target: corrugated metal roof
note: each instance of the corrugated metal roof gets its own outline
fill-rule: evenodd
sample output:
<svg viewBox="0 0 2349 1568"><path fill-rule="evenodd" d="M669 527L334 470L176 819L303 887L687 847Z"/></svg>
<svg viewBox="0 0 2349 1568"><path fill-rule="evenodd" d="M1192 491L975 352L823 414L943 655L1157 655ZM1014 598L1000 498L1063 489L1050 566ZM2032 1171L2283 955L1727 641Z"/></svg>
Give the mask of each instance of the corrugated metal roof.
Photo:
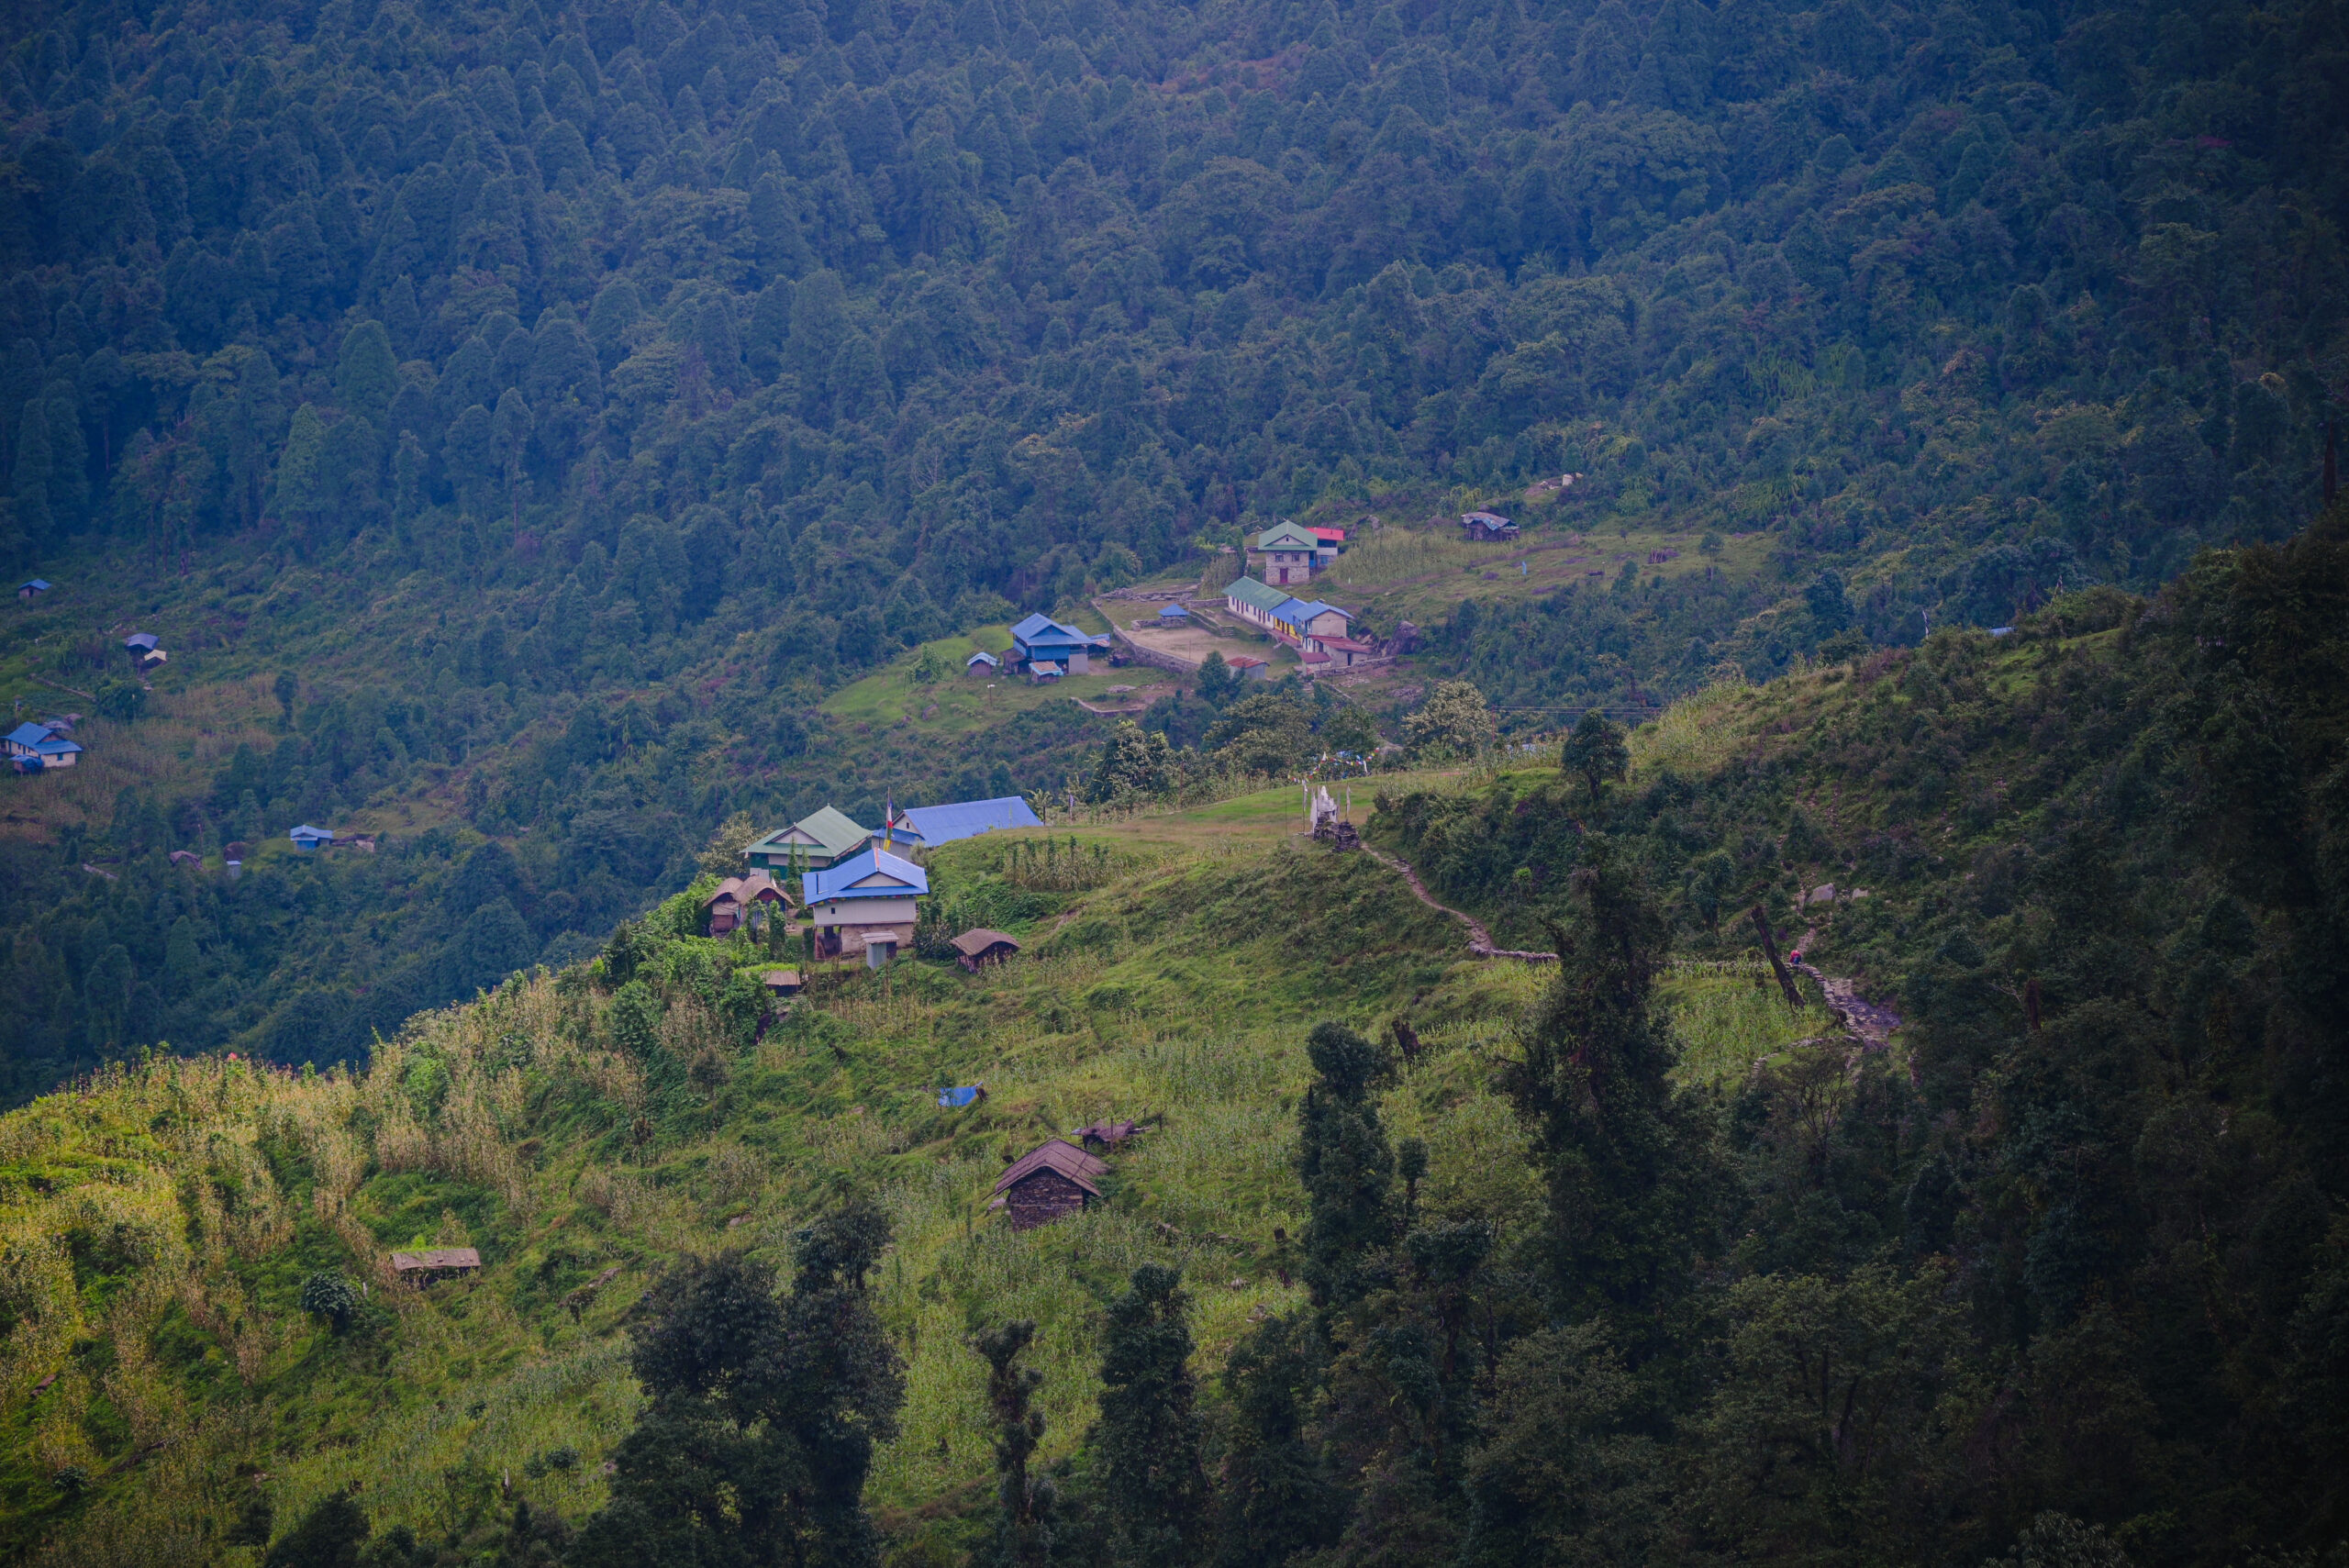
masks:
<svg viewBox="0 0 2349 1568"><path fill-rule="evenodd" d="M982 800L909 808L904 814L926 845L933 846L1001 828L1037 827L1043 825L1025 800L1016 795Z"/></svg>
<svg viewBox="0 0 2349 1568"><path fill-rule="evenodd" d="M150 651L157 647L160 639L155 634L139 632L131 634L124 639L124 646L128 649Z"/></svg>
<svg viewBox="0 0 2349 1568"><path fill-rule="evenodd" d="M20 725L6 738L8 742L29 747L52 740L52 733L47 727L28 721Z"/></svg>
<svg viewBox="0 0 2349 1568"><path fill-rule="evenodd" d="M872 848L829 870L808 872L802 877L805 901L810 905L829 900L922 895L930 892L926 872L918 865L885 851ZM879 885L857 886L869 879L881 882Z"/></svg>
<svg viewBox="0 0 2349 1568"><path fill-rule="evenodd" d="M792 825L817 840L828 853L837 854L851 850L873 835L834 807L827 806Z"/></svg>
<svg viewBox="0 0 2349 1568"><path fill-rule="evenodd" d="M1258 534L1255 547L1261 550L1299 550L1310 551L1317 548L1318 542L1312 532L1293 523L1281 523Z"/></svg>
<svg viewBox="0 0 2349 1568"><path fill-rule="evenodd" d="M1019 642L1029 645L1050 645L1071 642L1090 647L1096 640L1091 635L1066 624L1054 621L1041 613L1031 615L1011 628L1011 635Z"/></svg>
<svg viewBox="0 0 2349 1568"><path fill-rule="evenodd" d="M1265 613L1272 613L1291 599L1291 595L1252 578L1241 577L1228 585L1226 591L1227 603L1241 603Z"/></svg>

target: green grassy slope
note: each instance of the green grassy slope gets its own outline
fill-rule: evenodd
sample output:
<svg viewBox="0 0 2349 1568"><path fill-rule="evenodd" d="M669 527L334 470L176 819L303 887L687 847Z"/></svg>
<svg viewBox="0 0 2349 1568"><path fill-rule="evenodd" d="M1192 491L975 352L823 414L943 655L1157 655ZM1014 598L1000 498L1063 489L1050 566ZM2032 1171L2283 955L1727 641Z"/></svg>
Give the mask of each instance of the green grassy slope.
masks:
<svg viewBox="0 0 2349 1568"><path fill-rule="evenodd" d="M353 1480L376 1521L462 1534L502 1479L573 1516L596 1506L601 1456L629 1425L637 1399L625 1361L627 1310L666 1260L731 1244L779 1251L798 1218L852 1187L883 1194L899 1238L880 1282L884 1311L911 1371L904 1435L881 1458L872 1498L896 1542L962 1543L990 1470L980 1426L981 1364L962 1341L982 1318L1037 1317L1052 1454L1068 1452L1092 1418L1097 1305L1144 1256L1181 1262L1199 1292L1202 1359L1213 1365L1252 1315L1297 1301L1278 1229L1296 1231L1302 1201L1288 1162L1307 1026L1332 1015L1371 1029L1405 1011L1430 1049L1388 1092L1392 1125L1431 1144L1429 1205L1531 1224L1540 1197L1524 1162L1492 1157L1520 1135L1485 1081L1541 973L1468 961L1455 924L1418 904L1383 866L1293 841L1284 793L1084 834L1119 850L1109 883L1076 894L1012 887L997 873L1004 840L966 841L937 856L943 896L992 908L1030 945L1019 960L980 977L911 961L881 976L824 973L790 1018L749 1047L706 1002L755 950L696 938L666 938L646 969L666 1003L655 1050L632 1056L614 1045L606 998L582 970L518 981L475 1005L422 1017L359 1073L279 1074L215 1057L125 1070L0 1118L0 1288L12 1325L0 1344L0 1501L17 1552L46 1539L45 1562L200 1560L255 1484L286 1517ZM1153 1129L1117 1161L1105 1208L1021 1237L983 1207L995 1172L1041 1138L1108 1113L1149 1118ZM417 1241L480 1247L482 1275L418 1292L390 1283L384 1255ZM368 1284L364 1308L347 1332L332 1334L297 1310L303 1279L334 1266ZM933 1085L985 1081L990 1097L970 1112L940 1112Z"/></svg>

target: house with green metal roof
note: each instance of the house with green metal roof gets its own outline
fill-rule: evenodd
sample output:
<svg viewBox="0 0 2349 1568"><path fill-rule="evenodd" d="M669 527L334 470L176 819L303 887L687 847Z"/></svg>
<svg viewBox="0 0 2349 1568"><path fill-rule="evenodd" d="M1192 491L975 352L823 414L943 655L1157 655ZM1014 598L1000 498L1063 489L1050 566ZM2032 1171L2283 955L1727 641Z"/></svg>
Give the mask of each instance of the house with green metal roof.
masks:
<svg viewBox="0 0 2349 1568"><path fill-rule="evenodd" d="M1323 563L1319 555L1320 542L1312 531L1287 521L1257 534L1251 552L1261 559L1253 563L1261 566L1264 583L1270 585L1303 584Z"/></svg>
<svg viewBox="0 0 2349 1568"><path fill-rule="evenodd" d="M1226 607L1234 617L1268 630L1274 629L1273 613L1293 596L1285 590L1244 576L1233 581L1226 588Z"/></svg>
<svg viewBox="0 0 2349 1568"><path fill-rule="evenodd" d="M795 867L803 872L828 870L863 849L874 837L873 830L863 828L829 805L810 816L753 841L744 852L751 868L787 872Z"/></svg>

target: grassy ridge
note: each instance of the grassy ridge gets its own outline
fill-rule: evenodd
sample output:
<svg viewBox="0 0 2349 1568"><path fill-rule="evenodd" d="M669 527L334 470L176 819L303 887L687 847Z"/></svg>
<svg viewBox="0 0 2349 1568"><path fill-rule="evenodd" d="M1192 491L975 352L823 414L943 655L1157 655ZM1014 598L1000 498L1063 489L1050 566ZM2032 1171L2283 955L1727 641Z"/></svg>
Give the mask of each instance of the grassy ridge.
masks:
<svg viewBox="0 0 2349 1568"><path fill-rule="evenodd" d="M1431 1208L1531 1224L1540 1205L1513 1120L1486 1081L1542 973L1467 961L1457 930L1366 856L1334 856L1294 840L1285 793L1084 834L1123 843L1128 871L1086 893L1019 892L1025 956L978 979L932 963L818 978L815 994L751 1049L730 1045L693 981L759 956L737 943L672 938L648 964L670 996L657 1056L640 1061L615 1049L602 997L581 971L519 980L475 1004L422 1017L360 1073L289 1076L211 1058L122 1070L0 1119L0 1284L14 1326L0 1344L0 1499L17 1551L48 1537L47 1562L202 1560L259 1472L283 1517L355 1478L377 1522L461 1534L503 1481L573 1516L597 1505L600 1460L635 1415L624 1332L629 1308L666 1259L729 1244L780 1251L798 1218L852 1187L883 1194L899 1239L879 1281L883 1310L910 1368L904 1432L877 1466L873 1500L897 1541L952 1551L989 1474L972 1326L1008 1315L1037 1318L1050 1455L1069 1451L1092 1418L1098 1303L1145 1257L1181 1262L1199 1296L1202 1361L1214 1366L1252 1316L1297 1299L1278 1229L1294 1233L1303 1205L1289 1162L1307 1024L1334 1015L1370 1029L1406 1011L1429 1048L1386 1092L1395 1133L1429 1140ZM1005 1157L1101 1113L1147 1116L1156 1127L1116 1163L1104 1207L1021 1237L983 1207ZM419 1241L481 1247L482 1275L416 1293L383 1271L388 1251ZM339 1265L368 1286L360 1319L338 1336L300 1314L296 1298L309 1272ZM935 867L945 897L1005 899L1000 841L949 846ZM982 1081L991 1095L971 1112L940 1112L932 1085ZM83 1497L58 1483L73 1466L91 1478ZM1720 987L1731 1011L1751 989Z"/></svg>

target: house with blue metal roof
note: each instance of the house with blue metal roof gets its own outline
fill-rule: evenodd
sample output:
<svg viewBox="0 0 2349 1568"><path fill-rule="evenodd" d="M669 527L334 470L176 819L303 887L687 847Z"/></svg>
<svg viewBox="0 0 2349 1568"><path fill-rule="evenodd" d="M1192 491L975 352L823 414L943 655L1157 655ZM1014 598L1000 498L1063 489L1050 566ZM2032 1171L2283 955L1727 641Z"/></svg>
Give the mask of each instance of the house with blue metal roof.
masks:
<svg viewBox="0 0 2349 1568"><path fill-rule="evenodd" d="M36 578L20 584L17 595L23 601L28 603L32 601L39 595L50 590L52 585L48 581Z"/></svg>
<svg viewBox="0 0 2349 1568"><path fill-rule="evenodd" d="M289 829L289 838L297 851L306 851L331 846L336 839L332 830L304 824Z"/></svg>
<svg viewBox="0 0 2349 1568"><path fill-rule="evenodd" d="M1057 664L1070 673L1082 674L1089 673L1089 657L1097 652L1107 653L1110 639L1092 635L1038 613L1031 615L1011 628L1016 662L1031 665L1049 663Z"/></svg>
<svg viewBox="0 0 2349 1568"><path fill-rule="evenodd" d="M918 834L921 845L931 847L1001 828L1040 827L1044 825L1023 798L1014 795L985 800L907 808L900 820Z"/></svg>
<svg viewBox="0 0 2349 1568"><path fill-rule="evenodd" d="M6 751L22 773L74 766L83 749L80 744L42 725L28 722L20 725L5 738Z"/></svg>
<svg viewBox="0 0 2349 1568"><path fill-rule="evenodd" d="M874 846L828 870L809 872L801 878L807 919L815 932L814 957L822 958L862 952L869 968L879 968L894 957L897 947L911 942L919 899L930 892L924 868Z"/></svg>
<svg viewBox="0 0 2349 1568"><path fill-rule="evenodd" d="M1177 603L1165 606L1159 610L1158 618L1162 624L1177 622L1187 623L1189 619L1188 607Z"/></svg>

